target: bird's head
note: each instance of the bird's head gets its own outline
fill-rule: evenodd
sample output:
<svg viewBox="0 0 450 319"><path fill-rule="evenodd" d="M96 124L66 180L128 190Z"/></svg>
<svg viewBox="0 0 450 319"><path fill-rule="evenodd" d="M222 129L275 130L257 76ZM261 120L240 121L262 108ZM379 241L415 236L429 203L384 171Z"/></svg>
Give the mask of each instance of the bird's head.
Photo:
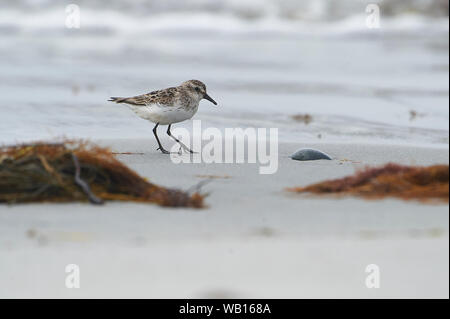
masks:
<svg viewBox="0 0 450 319"><path fill-rule="evenodd" d="M205 99L209 101L215 105L217 105L217 103L207 94L206 89L206 85L200 81L196 80L188 80L190 81L183 82L180 87L186 88L190 96L199 101L202 99Z"/></svg>

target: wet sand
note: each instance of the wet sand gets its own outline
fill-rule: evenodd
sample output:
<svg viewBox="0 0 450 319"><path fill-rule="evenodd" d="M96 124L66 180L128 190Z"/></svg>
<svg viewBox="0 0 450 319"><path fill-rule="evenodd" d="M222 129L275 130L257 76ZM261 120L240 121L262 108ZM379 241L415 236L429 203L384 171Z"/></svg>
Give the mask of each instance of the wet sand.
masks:
<svg viewBox="0 0 450 319"><path fill-rule="evenodd" d="M279 148L279 169L275 175L260 175L256 164L173 164L169 157L156 152L153 140L99 140L117 152L135 152L144 154L118 155L119 159L153 182L166 186L187 189L210 176L216 177L202 189L210 194L206 200L208 208L202 210L162 208L154 205L123 203L109 203L101 207L79 204L0 205L0 297L175 297L180 298L251 297L375 297L435 297L448 298L449 238L448 205L429 205L392 199L369 201L353 198L340 199L293 195L284 191L285 187L300 186L327 179L345 176L366 165L380 165L387 162L421 165L449 162L448 148L428 148L412 146L345 144L302 144L280 143ZM290 159L289 155L302 146L318 148L334 157L334 161L298 162ZM81 289L65 289L65 265L73 263L79 265L81 273ZM367 289L365 267L370 264L378 264L381 274L381 288Z"/></svg>

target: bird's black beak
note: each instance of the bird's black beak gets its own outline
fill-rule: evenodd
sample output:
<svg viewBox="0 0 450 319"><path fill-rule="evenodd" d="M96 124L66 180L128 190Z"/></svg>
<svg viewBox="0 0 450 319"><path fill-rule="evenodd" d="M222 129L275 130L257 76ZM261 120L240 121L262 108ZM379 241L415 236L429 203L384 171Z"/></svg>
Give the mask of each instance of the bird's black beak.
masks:
<svg viewBox="0 0 450 319"><path fill-rule="evenodd" d="M217 105L217 104L209 95L205 93L204 97L203 98L209 101L215 105Z"/></svg>

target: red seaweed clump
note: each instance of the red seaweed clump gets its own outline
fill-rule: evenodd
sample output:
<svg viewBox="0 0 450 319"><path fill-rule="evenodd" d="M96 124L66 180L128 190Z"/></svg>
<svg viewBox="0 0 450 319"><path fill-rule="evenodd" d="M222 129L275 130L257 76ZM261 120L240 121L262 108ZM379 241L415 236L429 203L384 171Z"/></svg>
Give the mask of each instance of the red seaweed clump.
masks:
<svg viewBox="0 0 450 319"><path fill-rule="evenodd" d="M348 195L358 196L369 199L380 199L388 197L394 197L406 200L449 202L449 165L436 165L427 167L411 166L405 166L391 163L382 167L374 168L369 167L355 173L355 175L333 180L324 181L319 183L303 187L290 188L289 191L300 193L309 193L319 195Z"/></svg>
<svg viewBox="0 0 450 319"><path fill-rule="evenodd" d="M96 146L88 143L67 141L63 143L39 143L24 145L7 146L0 148L0 203L53 202L89 201L95 204L101 204L106 200L130 201L152 203L169 207L185 207L202 208L204 196L197 192L190 193L179 190L165 188L149 182L115 158L109 149Z"/></svg>

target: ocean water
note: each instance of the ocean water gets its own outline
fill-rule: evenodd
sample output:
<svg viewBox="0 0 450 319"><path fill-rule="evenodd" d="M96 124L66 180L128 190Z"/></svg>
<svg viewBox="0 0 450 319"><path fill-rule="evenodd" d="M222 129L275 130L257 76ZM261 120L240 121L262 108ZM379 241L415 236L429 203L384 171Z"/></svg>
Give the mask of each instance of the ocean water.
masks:
<svg viewBox="0 0 450 319"><path fill-rule="evenodd" d="M367 28L366 1L342 0L305 1L245 0L209 1L205 0L159 1L76 1L80 9L80 29L66 28L66 5L71 2L40 0L2 0L0 5L0 144L65 137L94 138L152 138L152 124L138 118L126 107L106 102L110 96L130 96L178 84L185 80L195 78L206 82L210 95L220 104L217 108L205 100L195 118L202 120L202 127L278 127L280 141L299 142L351 142L408 144L449 147L449 39L448 1L430 0L380 1L380 28ZM307 124L294 120L294 115L312 115L312 121ZM191 128L192 121L176 125Z"/></svg>

